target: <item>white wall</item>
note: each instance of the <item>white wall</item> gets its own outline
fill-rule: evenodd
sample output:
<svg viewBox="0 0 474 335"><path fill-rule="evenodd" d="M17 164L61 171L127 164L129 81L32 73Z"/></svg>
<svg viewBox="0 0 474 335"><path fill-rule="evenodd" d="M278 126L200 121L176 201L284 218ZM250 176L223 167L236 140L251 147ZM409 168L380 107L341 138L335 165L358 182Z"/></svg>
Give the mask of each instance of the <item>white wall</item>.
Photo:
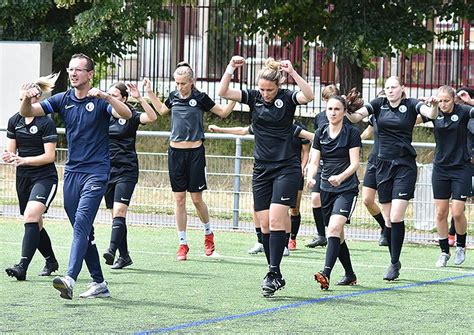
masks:
<svg viewBox="0 0 474 335"><path fill-rule="evenodd" d="M52 44L44 42L32 42L0 41L0 128L6 128L9 117L18 111L19 101L19 90L22 84L36 80L39 77L52 73ZM0 132L0 146L4 146L6 137L5 132Z"/></svg>

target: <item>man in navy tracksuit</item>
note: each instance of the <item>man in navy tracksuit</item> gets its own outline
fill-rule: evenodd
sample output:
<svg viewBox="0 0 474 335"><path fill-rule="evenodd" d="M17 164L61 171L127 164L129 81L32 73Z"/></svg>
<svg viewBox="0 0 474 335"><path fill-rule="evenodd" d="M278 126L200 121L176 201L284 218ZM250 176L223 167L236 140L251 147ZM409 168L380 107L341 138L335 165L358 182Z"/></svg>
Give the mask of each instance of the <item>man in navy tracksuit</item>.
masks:
<svg viewBox="0 0 474 335"><path fill-rule="evenodd" d="M72 88L67 91L55 95L39 103L31 104L30 98L37 94L34 87L26 92L20 108L21 116L36 116L58 112L65 124L68 147L68 159L65 169L63 193L64 193L64 206L70 221L73 226L73 237L67 274L66 276L53 278L53 286L61 292L60 297L67 299L72 299L74 286L81 269L84 259L93 280L89 286L88 290L79 296L84 298L109 297L110 293L101 270L97 248L94 239L93 222L105 191L110 165L108 146L108 132L110 115L113 108L123 119L128 119L132 116L129 108L123 103L97 88L91 88L90 83L94 73L94 63L89 57L83 54L76 54L71 57L67 70Z"/></svg>

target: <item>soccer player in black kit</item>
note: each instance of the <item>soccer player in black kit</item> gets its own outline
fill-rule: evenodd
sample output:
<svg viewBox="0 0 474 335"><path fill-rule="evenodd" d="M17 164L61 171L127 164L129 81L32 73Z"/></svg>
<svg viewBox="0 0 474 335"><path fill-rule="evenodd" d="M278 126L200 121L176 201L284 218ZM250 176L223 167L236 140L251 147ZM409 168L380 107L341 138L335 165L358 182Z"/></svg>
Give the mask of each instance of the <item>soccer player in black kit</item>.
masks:
<svg viewBox="0 0 474 335"><path fill-rule="evenodd" d="M216 256L215 250L214 235L210 226L210 220L207 206L203 200L202 193L207 188L204 138L203 113L209 111L223 118L229 115L236 104L233 102L224 106L215 103L207 94L196 89L194 83L195 79L193 70L187 63L182 62L177 65L174 75L177 90L171 92L164 104L151 92L147 90L150 100L160 115L171 113L171 126L170 145L168 149L168 166L171 185L175 201L175 214L178 233L179 247L176 260L185 261L189 250L186 233L187 227L186 192L189 192L198 215L204 227L205 236L204 241L205 256Z"/></svg>
<svg viewBox="0 0 474 335"><path fill-rule="evenodd" d="M441 253L436 263L436 267L445 267L450 257L448 238L448 217L450 206L452 216L454 220L457 237L454 264L459 265L465 261L465 253L467 230L467 222L465 214L465 203L471 192L471 158L467 147L468 123L470 119L474 117L474 108L468 105L455 104L456 91L450 86L443 86L438 89L437 95L430 103L439 110L437 117L431 120L433 122L436 145L435 155L433 165L432 184L436 210L435 219L439 237L439 245L441 249ZM451 207L449 202L451 197Z"/></svg>
<svg viewBox="0 0 474 335"><path fill-rule="evenodd" d="M59 266L52 248L51 241L43 225L42 215L47 211L57 191L58 177L54 162L56 145L58 138L54 122L48 116L30 117L22 117L18 112L8 120L6 150L1 157L6 164L14 164L16 168L16 189L19 202L20 212L24 216L25 228L22 245L22 250L20 262L13 266L5 269L6 273L20 281L25 280L28 268L37 248L44 257L46 261L44 268L38 275L47 276L57 270ZM23 86L23 91L35 87L41 93L31 99L34 102L38 102L42 93L51 91L57 76L53 75L45 78L40 78L37 83L31 83Z"/></svg>
<svg viewBox="0 0 474 335"><path fill-rule="evenodd" d="M132 264L133 262L129 255L127 236L126 215L139 174L138 159L135 146L138 127L156 120L157 116L153 109L140 94L136 86L131 83L124 84L119 82L113 85L109 88L108 93L115 98L127 104L129 93L142 107L145 113L137 112L130 104L128 106L132 112L132 117L126 121L113 111L110 119L109 132L109 151L111 163L111 167L106 191L104 196L107 208L112 210L112 225L111 238L109 247L103 255L105 259L106 264L112 265L111 269L120 269ZM145 79L143 83L147 90L150 84L149 80ZM119 252L119 256L115 262L115 254L118 248Z"/></svg>
<svg viewBox="0 0 474 335"><path fill-rule="evenodd" d="M288 211L290 207L295 205L298 188L301 178L301 167L292 146L294 113L297 105L305 104L313 100L314 96L311 86L294 70L290 61L286 60L278 62L271 58L267 59L257 78L258 90L247 89L241 90L228 87L235 69L244 65L245 59L239 56L234 56L230 61L221 80L218 93L222 97L249 105L252 117L252 129L255 136L254 156L255 160L252 180L254 203L254 209L262 230L262 239L269 268L261 286L263 296L269 297L286 285L280 270L280 266L286 241L286 227L288 220ZM295 80L301 91L295 91L279 88L285 79L284 73L288 74Z"/></svg>
<svg viewBox="0 0 474 335"><path fill-rule="evenodd" d="M359 166L359 154L361 145L360 132L353 126L343 122L347 107L346 99L339 96L333 96L327 101L326 113L329 123L316 130L313 142L313 150L307 172L308 186L313 187L316 182L314 177L322 159L324 163L321 173L321 202L324 220L328 228L327 234L328 240L324 269L314 275L314 279L320 283L321 289L325 290L329 288L330 275L337 259L339 258L345 270L345 276L336 284L341 285L354 285L357 281L351 262L349 250L344 238L344 226L348 222L356 204L359 183L356 173Z"/></svg>
<svg viewBox="0 0 474 335"><path fill-rule="evenodd" d="M376 165L376 178L379 200L381 204L386 226L385 230L391 259L389 266L384 276L384 280L392 281L398 278L401 267L400 256L405 234L405 215L409 200L413 198L417 176L416 157L416 152L411 144L413 130L418 114L430 118L435 118L437 112L435 108L429 107L416 99L406 98L403 85L398 77L389 77L385 83L385 97L380 97L373 100L368 104L347 116L351 121L357 122L370 114L374 114L378 129L379 143L379 148Z"/></svg>

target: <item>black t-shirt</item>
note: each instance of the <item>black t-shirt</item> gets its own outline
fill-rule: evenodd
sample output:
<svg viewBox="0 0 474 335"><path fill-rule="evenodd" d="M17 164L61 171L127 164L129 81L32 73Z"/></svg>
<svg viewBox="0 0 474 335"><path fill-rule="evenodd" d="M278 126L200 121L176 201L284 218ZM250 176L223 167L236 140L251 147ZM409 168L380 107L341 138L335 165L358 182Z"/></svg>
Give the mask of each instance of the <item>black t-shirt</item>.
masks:
<svg viewBox="0 0 474 335"><path fill-rule="evenodd" d="M461 105L455 104L452 113L444 113L440 111L438 117L432 121L434 126L434 130L436 145L434 164L447 167L451 166L462 165L470 161L470 154L467 147L468 123L469 119L474 117L474 108L467 105Z"/></svg>
<svg viewBox="0 0 474 335"><path fill-rule="evenodd" d="M34 117L30 123L26 125L26 120L18 112L8 120L7 137L15 140L19 157L32 157L41 155L45 153L44 147L44 143L57 143L58 137L55 125L51 118L47 116ZM24 177L46 177L55 176L57 179L57 173L54 162L39 166L17 166L17 176Z"/></svg>
<svg viewBox="0 0 474 335"><path fill-rule="evenodd" d="M307 144L311 142L310 141L306 139L301 138L298 136L293 136L293 140L292 142L293 148L296 154L299 163L301 166L301 162L302 146ZM307 129L302 123L298 122L294 122L293 127L293 133L297 127L299 127L305 130L307 130Z"/></svg>
<svg viewBox="0 0 474 335"><path fill-rule="evenodd" d="M171 110L171 131L170 140L175 142L188 141L194 141L203 140L204 138L203 113L211 110L215 106L215 102L205 93L201 92L196 89L193 89L190 96L184 99L180 98L178 90L171 92L165 103L166 107Z"/></svg>
<svg viewBox="0 0 474 335"><path fill-rule="evenodd" d="M340 174L350 166L350 160L349 149L361 146L360 132L352 125L343 124L342 129L336 137L332 139L329 133L329 125L326 125L316 131L313 143L313 148L321 152L321 158L324 162L321 177L321 190L328 192L333 192L337 193L358 188L359 182L356 172L351 176L342 182L340 186L336 187L332 186L328 180L331 176Z"/></svg>
<svg viewBox="0 0 474 335"><path fill-rule="evenodd" d="M299 104L296 98L297 92L286 89L279 89L274 101L270 103L265 102L259 91L255 90L243 90L241 102L249 105L252 116L252 130L255 136L254 156L256 160L267 162L276 162L290 159L295 161L295 152L292 145L293 139L293 120L296 107Z"/></svg>
<svg viewBox="0 0 474 335"><path fill-rule="evenodd" d="M374 119L374 115L370 115L368 119L368 124L373 127L373 145L371 153L369 155L368 159L368 163L375 164L376 162L377 157L379 149L378 133L377 124Z"/></svg>
<svg viewBox="0 0 474 335"><path fill-rule="evenodd" d="M137 130L140 124L140 115L142 115L131 108L132 112L132 117L127 120L111 116L109 126L109 153L111 162L110 179L113 180L115 179L126 180L133 182L138 182L138 160L135 147Z"/></svg>
<svg viewBox="0 0 474 335"><path fill-rule="evenodd" d="M387 99L382 97L373 100L366 106L370 114L374 114L378 132L379 145L378 158L384 160L393 160L402 159L408 157L416 158L416 152L411 144L413 129L422 103L415 99L410 98L402 99L399 105L395 108L391 107Z"/></svg>

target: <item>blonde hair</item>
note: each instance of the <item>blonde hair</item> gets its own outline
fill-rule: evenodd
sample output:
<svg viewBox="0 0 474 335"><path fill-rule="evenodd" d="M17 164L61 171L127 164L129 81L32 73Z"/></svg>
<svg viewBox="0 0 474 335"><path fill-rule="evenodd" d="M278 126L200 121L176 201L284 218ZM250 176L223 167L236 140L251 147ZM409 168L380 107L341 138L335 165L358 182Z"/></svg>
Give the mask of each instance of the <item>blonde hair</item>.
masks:
<svg viewBox="0 0 474 335"><path fill-rule="evenodd" d="M283 72L280 67L281 63L270 57L266 59L263 68L259 72L257 77L257 81L261 79L267 80L273 82L278 86L279 86L285 82L286 78Z"/></svg>
<svg viewBox="0 0 474 335"><path fill-rule="evenodd" d="M451 95L453 99L457 96L456 93L455 89L453 87L446 85L444 85L438 88L438 93L441 92L443 92Z"/></svg>
<svg viewBox="0 0 474 335"><path fill-rule="evenodd" d="M33 82L26 84L25 89L29 89L34 87L38 89L40 93L39 94L38 96L40 96L44 93L48 93L52 91L55 86L55 82L56 82L60 74L61 73L52 73L52 74L38 78L35 82Z"/></svg>
<svg viewBox="0 0 474 335"><path fill-rule="evenodd" d="M331 97L340 95L340 92L336 85L332 84L331 85L325 86L323 90L322 91L321 96L323 100L328 101Z"/></svg>
<svg viewBox="0 0 474 335"><path fill-rule="evenodd" d="M192 69L188 63L183 61L178 63L175 70L173 75L181 75L187 77L189 80L194 81L194 74Z"/></svg>

